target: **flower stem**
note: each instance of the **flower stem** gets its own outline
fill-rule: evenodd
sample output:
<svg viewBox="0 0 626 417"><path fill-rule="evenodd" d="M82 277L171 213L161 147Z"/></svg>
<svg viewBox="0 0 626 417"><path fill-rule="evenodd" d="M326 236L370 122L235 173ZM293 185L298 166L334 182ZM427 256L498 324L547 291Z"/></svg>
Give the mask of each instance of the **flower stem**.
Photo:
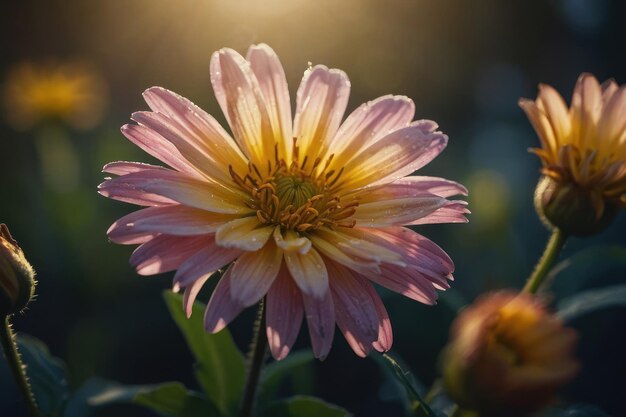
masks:
<svg viewBox="0 0 626 417"><path fill-rule="evenodd" d="M552 234L549 239L543 254L522 291L532 294L536 293L557 257L564 245L567 238L566 234L558 228L554 228Z"/></svg>
<svg viewBox="0 0 626 417"><path fill-rule="evenodd" d="M4 353L17 384L26 402L28 413L30 417L41 417L41 414L37 406L36 401L25 371L25 367L22 362L18 351L15 336L12 331L8 315L0 326L0 339Z"/></svg>
<svg viewBox="0 0 626 417"><path fill-rule="evenodd" d="M267 340L265 328L265 316L264 301L260 302L253 333L253 338L249 355L250 364L240 413L240 417L250 417L253 411L256 394L263 364L264 363Z"/></svg>

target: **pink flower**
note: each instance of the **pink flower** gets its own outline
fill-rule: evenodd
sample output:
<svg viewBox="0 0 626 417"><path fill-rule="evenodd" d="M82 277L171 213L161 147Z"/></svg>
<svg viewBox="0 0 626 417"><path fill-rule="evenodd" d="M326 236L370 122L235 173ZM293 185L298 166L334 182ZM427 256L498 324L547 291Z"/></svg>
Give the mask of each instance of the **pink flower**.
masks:
<svg viewBox="0 0 626 417"><path fill-rule="evenodd" d="M448 139L431 120L412 121L415 104L406 97L389 95L361 105L341 124L351 88L346 73L320 65L306 70L297 94L294 124L284 71L275 52L265 44L250 47L246 59L229 48L213 53L210 70L213 88L231 129L232 137L208 114L184 98L157 86L149 89L143 94L152 111L133 113L134 124L123 125L122 132L128 139L171 168L132 162L112 162L102 170L119 177L101 183L98 192L107 197L146 207L117 220L107 232L111 241L122 244L140 244L129 259L140 275L151 275L175 270L174 289L183 289L187 315L202 285L219 269L228 265L208 304L205 316L206 331L219 332L240 312L265 297L267 334L273 356L280 360L289 353L305 316L315 356L325 358L332 344L335 322L356 354L365 357L372 348L385 352L393 345L389 317L371 282L426 304L434 304L438 290L448 289L454 267L448 255L432 242L402 225L466 222L466 202L446 199L467 192L461 185L443 178L407 176L428 163L444 149Z"/></svg>

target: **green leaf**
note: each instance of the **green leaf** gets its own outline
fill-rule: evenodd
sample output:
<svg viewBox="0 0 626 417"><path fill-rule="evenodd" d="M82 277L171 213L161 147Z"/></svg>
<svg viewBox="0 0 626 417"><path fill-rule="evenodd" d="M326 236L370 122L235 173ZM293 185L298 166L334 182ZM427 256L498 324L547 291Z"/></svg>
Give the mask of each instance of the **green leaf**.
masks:
<svg viewBox="0 0 626 417"><path fill-rule="evenodd" d="M557 314L563 321L571 321L581 316L597 310L609 307L620 306L626 307L626 285L616 285L605 288L585 291L568 298L558 303Z"/></svg>
<svg viewBox="0 0 626 417"><path fill-rule="evenodd" d="M392 376L397 383L404 388L405 393L409 409L415 416L432 417L437 416L422 398L415 383L412 379L410 374L402 369L398 362L386 353L381 355L375 355L371 356L377 363L385 369L390 376Z"/></svg>
<svg viewBox="0 0 626 417"><path fill-rule="evenodd" d="M580 291L587 286L590 280L596 280L603 275L611 268L617 267L623 269L626 265L626 247L622 246L599 246L585 249L578 252L556 264L546 277L544 285L553 289L557 294L562 295L574 294ZM565 277L557 279L560 275L567 275ZM609 284L605 280L604 285ZM549 284L554 281L553 285Z"/></svg>
<svg viewBox="0 0 626 417"><path fill-rule="evenodd" d="M112 381L99 378L91 378L84 383L72 396L67 403L63 413L63 417L89 417L97 407L102 407L108 405L122 403L130 403L137 394L142 391L148 391L154 389L155 385L140 385L128 386Z"/></svg>
<svg viewBox="0 0 626 417"><path fill-rule="evenodd" d="M194 303L192 316L188 319L183 311L181 295L166 291L164 297L171 315L183 334L189 347L197 361L196 376L208 397L224 415L232 415L238 406L245 382L245 365L244 360L233 341L229 331L225 329L216 334L209 334L204 330L203 321L205 306L198 302Z"/></svg>
<svg viewBox="0 0 626 417"><path fill-rule="evenodd" d="M22 358L26 366L26 372L29 378L38 407L45 416L58 416L68 396L68 388L65 376L65 369L63 363L58 359L53 357L44 343L33 337L21 334L17 336L18 348Z"/></svg>
<svg viewBox="0 0 626 417"><path fill-rule="evenodd" d="M292 352L284 359L280 361L276 361L266 366L262 375L260 385L261 388L260 403L268 402L276 393L282 380L293 372L297 368L305 365L311 363L314 357L312 352L309 350L306 351Z"/></svg>
<svg viewBox="0 0 626 417"><path fill-rule="evenodd" d="M266 409L265 416L268 417L350 417L351 415L348 411L340 407L328 403L318 398L305 396L296 396L291 398L273 403Z"/></svg>
<svg viewBox="0 0 626 417"><path fill-rule="evenodd" d="M611 417L596 406L585 404L575 404L566 406L551 408L541 413L539 417Z"/></svg>
<svg viewBox="0 0 626 417"><path fill-rule="evenodd" d="M141 391L135 395L133 402L148 408L166 417L221 417L220 413L215 406L198 394L188 391L182 384L175 382L160 385L149 391Z"/></svg>

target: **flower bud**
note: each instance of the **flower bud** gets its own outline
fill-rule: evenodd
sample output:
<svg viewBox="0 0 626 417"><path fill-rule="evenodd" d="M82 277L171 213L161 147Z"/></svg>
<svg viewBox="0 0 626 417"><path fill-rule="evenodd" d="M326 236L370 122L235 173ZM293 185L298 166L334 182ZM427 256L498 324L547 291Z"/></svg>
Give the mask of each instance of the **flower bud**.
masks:
<svg viewBox="0 0 626 417"><path fill-rule="evenodd" d="M26 306L33 296L35 287L34 273L33 269L26 259L21 249L11 235L5 224L0 224L0 316L5 316L19 312Z"/></svg>
<svg viewBox="0 0 626 417"><path fill-rule="evenodd" d="M502 292L487 294L462 312L452 325L450 341L443 354L441 363L445 388L451 397L461 408L478 412L481 417L494 416L525 416L549 404L552 400L557 389L574 377L579 367L572 354L577 337L572 329L564 328L559 319L547 312L542 304L531 295Z"/></svg>
<svg viewBox="0 0 626 417"><path fill-rule="evenodd" d="M536 210L543 221L552 227L557 227L567 234L577 236L588 236L599 232L605 228L612 222L619 210L619 205L603 198L599 190L582 188L573 182L560 182L548 176L542 176L536 188L534 201Z"/></svg>

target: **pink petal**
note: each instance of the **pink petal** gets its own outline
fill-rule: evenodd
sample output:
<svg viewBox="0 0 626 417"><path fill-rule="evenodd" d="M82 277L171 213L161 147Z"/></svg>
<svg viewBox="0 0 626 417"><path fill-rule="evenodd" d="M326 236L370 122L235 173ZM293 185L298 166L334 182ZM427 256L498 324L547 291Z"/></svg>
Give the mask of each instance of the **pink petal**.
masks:
<svg viewBox="0 0 626 417"><path fill-rule="evenodd" d="M365 289L365 285L371 285L357 277L344 267L329 261L330 280L335 309L337 324L351 347L358 356L365 357L370 351L374 342L378 341L379 329L379 321L377 311L372 300L372 294Z"/></svg>
<svg viewBox="0 0 626 417"><path fill-rule="evenodd" d="M430 240L423 236L407 228L401 227L388 227L376 229L364 229L363 239L378 237L375 241L377 243L386 242L389 248L399 249L403 256L403 261L408 265L427 275L439 276L445 278L454 272L454 264L448 255L440 247Z"/></svg>
<svg viewBox="0 0 626 417"><path fill-rule="evenodd" d="M218 213L243 214L252 212L252 210L244 204L247 196L241 192L228 189L217 184L196 179L175 171L161 169L163 170L148 170L129 174L106 181L99 186L100 193L108 197L120 199L125 198L132 198L136 196L145 196L147 200L152 195L164 196L168 201L172 200L185 205Z"/></svg>
<svg viewBox="0 0 626 417"><path fill-rule="evenodd" d="M158 166L156 169L142 169L114 179L108 179L98 186L98 193L106 197L116 200L143 206L160 206L176 204L177 202L169 198L159 194L151 193L145 191L134 186L133 182L120 181L120 178L128 177L129 175L144 174L148 176L155 175L167 170Z"/></svg>
<svg viewBox="0 0 626 417"><path fill-rule="evenodd" d="M303 302L312 346L315 357L322 360L326 358L330 350L334 336L335 318L335 314L334 305L330 289L321 298L302 293Z"/></svg>
<svg viewBox="0 0 626 417"><path fill-rule="evenodd" d="M303 307L302 296L300 291L294 282L284 264L283 264L274 282L267 293L266 302L266 325L268 342L273 356L276 360L280 360L286 357L297 337L300 329L303 317Z"/></svg>
<svg viewBox="0 0 626 417"><path fill-rule="evenodd" d="M390 227L382 229L365 229L370 233L364 236L365 239L372 239L376 243L386 242L389 247L394 247L403 252L403 261L407 264L404 268L396 265L384 264L380 266L380 272L365 271L362 274L373 281L403 295L427 304L433 304L437 298L436 289L440 290L449 288L448 280L451 280L454 267L453 263L444 251L431 241L409 229L398 227Z"/></svg>
<svg viewBox="0 0 626 417"><path fill-rule="evenodd" d="M210 67L212 84L218 101L227 119L239 146L252 162L258 166L265 167L269 157L273 157L275 142L269 115L258 82L247 61L232 49L224 48L212 54Z"/></svg>
<svg viewBox="0 0 626 417"><path fill-rule="evenodd" d="M146 208L132 213L117 220L108 231L109 238L116 243L119 238L129 234L160 233L164 234L185 236L206 234L215 232L219 226L231 220L233 216L214 213L177 204L168 206Z"/></svg>
<svg viewBox="0 0 626 417"><path fill-rule="evenodd" d="M437 297L437 293L432 281L418 271L413 268L402 268L395 265L384 264L380 268L380 273L366 273L365 277L390 290L427 305L431 305L435 304Z"/></svg>
<svg viewBox="0 0 626 417"><path fill-rule="evenodd" d="M260 300L268 291L275 279L281 266L282 254L282 250L276 247L272 241L259 250L254 252L245 252L236 260L231 269L231 298L246 307L254 304Z"/></svg>
<svg viewBox="0 0 626 417"><path fill-rule="evenodd" d="M284 252L284 256L285 262L290 273L296 283L303 293L319 298L324 296L328 291L328 273L323 260L319 253L312 247L305 255L295 251L288 251Z"/></svg>
<svg viewBox="0 0 626 417"><path fill-rule="evenodd" d="M158 170L164 168L159 166L138 162L117 161L106 164L101 171L103 172L121 176L122 175L149 170Z"/></svg>
<svg viewBox="0 0 626 417"><path fill-rule="evenodd" d="M279 146L280 155L290 163L291 154L293 142L291 108L290 100L286 77L283 68L277 55L267 44L260 44L251 46L248 51L247 59L250 63L251 70L256 76L262 95L264 99L275 137L275 141Z"/></svg>
<svg viewBox="0 0 626 417"><path fill-rule="evenodd" d="M167 272L177 269L180 265L204 247L209 237L205 236L182 237L178 236L159 235L138 247L133 253L130 258L130 262L136 269L138 274L143 275L152 275L160 273Z"/></svg>
<svg viewBox="0 0 626 417"><path fill-rule="evenodd" d="M256 251L262 248L266 243L274 231L274 226L262 226L256 216L251 216L233 220L221 226L216 233L216 241L221 246L229 248L237 248L246 251Z"/></svg>
<svg viewBox="0 0 626 417"><path fill-rule="evenodd" d="M415 107L413 101L406 97L387 95L361 105L349 115L329 144L329 153L335 155L329 169L339 169L363 150L391 132L409 125L414 115Z"/></svg>
<svg viewBox="0 0 626 417"><path fill-rule="evenodd" d="M146 90L143 95L146 101L153 111L164 114L169 117L179 130L184 133L183 137L192 148L208 156L222 167L232 166L238 172L246 169L248 161L235 142L216 120L210 115L187 99L175 93L160 87L153 87Z"/></svg>
<svg viewBox="0 0 626 417"><path fill-rule="evenodd" d="M230 263L234 260L241 254L241 250L223 248L215 244L215 238L212 236L207 239L204 247L186 260L183 264L180 265L173 279L174 283L182 287L186 287L207 274L211 274L220 268Z"/></svg>
<svg viewBox="0 0 626 417"><path fill-rule="evenodd" d="M191 317L193 310L193 305L197 296L205 283L212 275L210 272L194 281L192 284L185 288L183 299L183 308L186 314L187 318Z"/></svg>
<svg viewBox="0 0 626 417"><path fill-rule="evenodd" d="M449 223L467 223L468 219L464 215L471 213L466 207L468 202L462 201L454 200L452 201L447 201L444 206L438 209L426 216L411 222L410 225L434 224Z"/></svg>
<svg viewBox="0 0 626 417"><path fill-rule="evenodd" d="M456 182L442 178L425 176L407 176L373 190L369 190L367 193L362 193L361 200L366 202L375 201L381 197L377 193L390 196L401 197L420 196L426 194L433 194L440 197L446 198L457 195L467 196L468 192L464 186Z"/></svg>
<svg viewBox="0 0 626 417"><path fill-rule="evenodd" d="M445 148L448 139L446 135L436 130L437 125L430 121L418 121L405 128L393 132L381 139L365 150L345 166L345 171L340 188L346 190L389 183L406 176L425 165L433 159Z"/></svg>
<svg viewBox="0 0 626 417"><path fill-rule="evenodd" d="M220 331L242 311L246 306L232 299L230 286L231 282L230 277L232 267L230 267L221 278L214 291L207 306L204 319L204 325L207 332L212 333L216 333Z"/></svg>
<svg viewBox="0 0 626 417"><path fill-rule="evenodd" d="M161 113L147 112L136 112L132 114L131 118L142 126L146 127L157 133L173 144L180 153L197 172L201 173L200 178L207 178L220 183L230 183L232 179L228 166L235 162L239 162L238 167L242 170L247 168L242 159L231 162L220 157L216 160L210 150L206 147L207 138L193 140L193 136L182 127Z"/></svg>
<svg viewBox="0 0 626 417"><path fill-rule="evenodd" d="M314 248L322 254L332 260L349 268L359 272L374 271L379 271L378 264L375 260L364 259L354 255L350 251L345 249L350 247L348 245L340 246L335 243L332 236L322 237L321 236L318 229L318 232L310 236Z"/></svg>
<svg viewBox="0 0 626 417"><path fill-rule="evenodd" d="M305 72L297 93L297 103L294 124L294 136L297 140L296 144L300 149L300 154L308 156L307 163L303 168L311 167L317 157L323 157L324 153L339 127L348 102L350 91L350 83L346 74L342 71L335 69L330 69L320 64Z"/></svg>
<svg viewBox="0 0 626 417"><path fill-rule="evenodd" d="M364 283L364 287L371 297L372 301L377 313L379 326L378 339L373 343L373 347L378 351L383 352L389 351L391 349L393 342L393 334L390 320L388 314L380 297L372 285L363 278L359 276Z"/></svg>
<svg viewBox="0 0 626 417"><path fill-rule="evenodd" d="M334 244L337 251L340 251L353 258L373 261L379 264L383 262L390 263L395 263L401 266L405 266L402 255L402 248L397 248L387 244L384 240L378 240L369 233L368 229L361 229L355 228L351 229L339 230L319 229L315 234Z"/></svg>
<svg viewBox="0 0 626 417"><path fill-rule="evenodd" d="M410 224L431 214L446 204L447 200L431 194L432 195L399 198L395 197L380 200L375 202L359 204L352 219L356 221L356 225L360 227L380 227Z"/></svg>
<svg viewBox="0 0 626 417"><path fill-rule="evenodd" d="M168 141L162 136L150 129L144 126L127 124L121 127L122 134L145 152L161 161L178 171L187 173L192 176L198 176L198 172L180 153L172 143Z"/></svg>

